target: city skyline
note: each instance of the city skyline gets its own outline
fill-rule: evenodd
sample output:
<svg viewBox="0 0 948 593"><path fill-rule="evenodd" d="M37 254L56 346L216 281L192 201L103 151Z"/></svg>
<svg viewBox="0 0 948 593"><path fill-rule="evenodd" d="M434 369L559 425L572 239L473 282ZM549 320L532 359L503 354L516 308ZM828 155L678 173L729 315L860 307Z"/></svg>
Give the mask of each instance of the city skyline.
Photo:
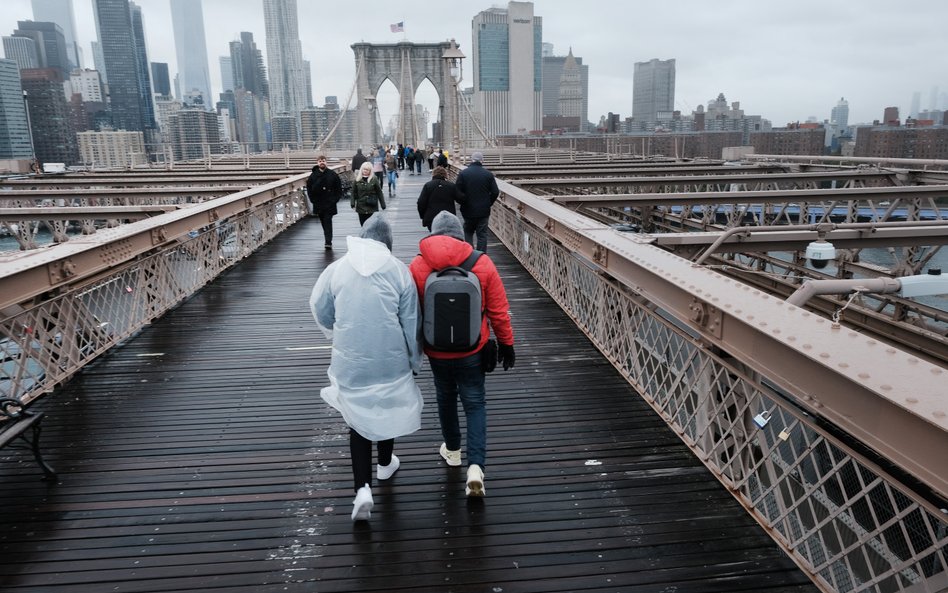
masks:
<svg viewBox="0 0 948 593"><path fill-rule="evenodd" d="M764 6L743 0L711 5L692 1L672 7L602 0L580 6L563 0L535 0L534 15L543 18L543 41L554 45L555 55L566 55L570 48L589 68L589 119L594 123L609 111L631 117L634 62L676 59L676 108L686 115L723 93L728 101L739 101L748 114L759 114L779 126L813 117L822 122L842 96L850 103L850 124L868 123L881 118L885 107L898 106L903 119L909 112L913 94L920 93L922 111L931 107L932 88L937 87L935 108L948 108L948 38L942 30L948 6L936 0L914 0L901 4L899 14L908 24L880 18L889 5L873 0L854 6L840 2L800 1L791 6ZM314 102L321 105L325 96L346 98L355 78L352 43L436 42L455 38L468 59L464 60L464 86L471 85L471 20L492 3L470 4L432 14L382 2L369 2L360 15L327 11L315 0L299 0L299 27L303 58L311 61ZM228 42L237 39L241 31L253 32L263 50L265 35L262 0L203 0L212 91L215 102L221 86L218 58L229 54ZM172 76L178 72L168 0L137 0L143 15L149 62L168 62ZM77 34L86 67L93 68L91 44L96 35L90 0L74 0ZM30 0L5 0L0 33L10 36L18 20L33 19ZM397 91L387 83L380 95L380 105L386 96L397 97ZM390 24L404 22L404 33L391 33ZM419 93L419 102L426 103L424 87Z"/></svg>

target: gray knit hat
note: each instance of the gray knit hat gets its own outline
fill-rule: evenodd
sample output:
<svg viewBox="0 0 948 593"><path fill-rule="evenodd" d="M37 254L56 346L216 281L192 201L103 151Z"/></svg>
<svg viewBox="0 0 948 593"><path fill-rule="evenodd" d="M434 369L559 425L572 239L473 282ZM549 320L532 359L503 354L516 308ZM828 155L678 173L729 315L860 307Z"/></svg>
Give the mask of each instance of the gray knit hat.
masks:
<svg viewBox="0 0 948 593"><path fill-rule="evenodd" d="M380 212L376 212L366 221L360 234L361 238L374 240L385 244L391 252L393 245L393 237L391 228L386 218Z"/></svg>
<svg viewBox="0 0 948 593"><path fill-rule="evenodd" d="M483 153L479 151L474 151L471 156L471 160L475 162L482 162L484 157Z"/></svg>
<svg viewBox="0 0 948 593"><path fill-rule="evenodd" d="M452 237L462 241L465 240L461 223L457 216L447 211L442 211L435 216L432 222L431 231L431 235L444 235Z"/></svg>

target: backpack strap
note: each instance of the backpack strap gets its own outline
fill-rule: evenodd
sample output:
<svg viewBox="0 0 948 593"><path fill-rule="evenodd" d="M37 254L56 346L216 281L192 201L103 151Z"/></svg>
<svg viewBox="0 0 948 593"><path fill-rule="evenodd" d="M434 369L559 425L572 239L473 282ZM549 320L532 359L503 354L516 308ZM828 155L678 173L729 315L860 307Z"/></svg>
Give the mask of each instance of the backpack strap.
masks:
<svg viewBox="0 0 948 593"><path fill-rule="evenodd" d="M473 267L478 259L485 253L477 250L473 250L471 254L467 257L465 261L461 263L458 267L462 268L467 272L471 272Z"/></svg>
<svg viewBox="0 0 948 593"><path fill-rule="evenodd" d="M472 272L473 267L477 261L485 253L475 249L458 267L459 267L467 272ZM481 312L482 318L486 313L486 299L482 297L482 301L481 305L482 307ZM478 282L480 285L480 281L478 278Z"/></svg>

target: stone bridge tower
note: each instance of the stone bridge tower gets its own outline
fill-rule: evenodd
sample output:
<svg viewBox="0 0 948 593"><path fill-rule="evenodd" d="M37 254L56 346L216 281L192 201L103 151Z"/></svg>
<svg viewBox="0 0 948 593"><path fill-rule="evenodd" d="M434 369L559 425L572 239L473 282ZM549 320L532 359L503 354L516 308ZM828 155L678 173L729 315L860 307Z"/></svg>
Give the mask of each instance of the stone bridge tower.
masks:
<svg viewBox="0 0 948 593"><path fill-rule="evenodd" d="M424 130L416 130L415 103L415 93L424 80L428 79L436 89L439 99L438 114L444 134L449 134L455 125L457 103L450 97L454 90L450 67L450 60L444 58L445 51L456 46L451 40L435 44L418 44L407 42L392 44L357 43L351 46L354 51L357 71L357 117L359 142L366 150L381 143L382 132L378 128L376 94L386 79L390 79L399 91L401 116L395 142L416 146L426 141ZM440 139L441 146L446 146L450 137Z"/></svg>

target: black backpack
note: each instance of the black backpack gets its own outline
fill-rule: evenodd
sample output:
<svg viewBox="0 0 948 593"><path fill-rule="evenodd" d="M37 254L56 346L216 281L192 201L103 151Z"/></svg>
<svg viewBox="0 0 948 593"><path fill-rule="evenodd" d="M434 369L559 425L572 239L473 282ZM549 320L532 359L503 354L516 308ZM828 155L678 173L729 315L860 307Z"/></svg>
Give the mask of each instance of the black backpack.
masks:
<svg viewBox="0 0 948 593"><path fill-rule="evenodd" d="M431 272L426 280L424 292L423 313L423 331L425 343L435 350L464 352L474 349L479 344L483 311L481 286L478 277L471 270L483 252L475 250L462 264Z"/></svg>

